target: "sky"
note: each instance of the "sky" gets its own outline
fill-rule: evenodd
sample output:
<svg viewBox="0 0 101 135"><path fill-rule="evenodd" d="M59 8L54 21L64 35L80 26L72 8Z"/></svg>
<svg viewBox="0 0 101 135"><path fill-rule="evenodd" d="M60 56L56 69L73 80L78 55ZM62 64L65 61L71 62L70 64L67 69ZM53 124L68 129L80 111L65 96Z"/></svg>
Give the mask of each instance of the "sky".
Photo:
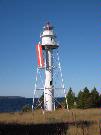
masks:
<svg viewBox="0 0 101 135"><path fill-rule="evenodd" d="M36 73L37 65L37 60L36 55L35 46L40 40L40 32L42 32L44 24L48 21L50 21L54 27L58 42L59 42L59 52L63 75L66 89L72 88L75 93L87 86L90 90L95 86L101 94L101 91L101 57L101 9L100 4L101 6L101 0L0 0L0 96L17 96L32 97L33 93Z"/></svg>

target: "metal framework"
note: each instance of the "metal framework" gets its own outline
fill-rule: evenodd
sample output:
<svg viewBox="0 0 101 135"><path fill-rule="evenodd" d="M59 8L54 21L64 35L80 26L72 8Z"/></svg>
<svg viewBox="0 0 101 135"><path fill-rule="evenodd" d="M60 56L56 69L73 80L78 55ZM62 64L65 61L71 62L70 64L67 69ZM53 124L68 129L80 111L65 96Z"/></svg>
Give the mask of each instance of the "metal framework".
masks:
<svg viewBox="0 0 101 135"><path fill-rule="evenodd" d="M53 73L53 77L52 77L54 81L54 89L53 87L55 95L53 96L51 95L54 101L54 111L55 109L55 105L56 103L62 106L60 102L58 101L56 97L60 96L61 94L65 97L66 107L68 110L68 105L66 95L66 90L64 84L63 76L61 66L59 55L58 49L55 50L57 51L53 53L51 57L52 57L53 61L53 67L54 71ZM44 109L44 105L43 107L42 104L44 101L45 100L40 101L40 97L44 96L43 95L45 85L44 84L44 69L47 67L42 68L38 67L37 68L35 83L33 94L33 99L32 110L34 110L39 107L43 109ZM37 99L37 102L35 102L35 99ZM44 65L46 66L46 64Z"/></svg>
<svg viewBox="0 0 101 135"><path fill-rule="evenodd" d="M41 100L37 100L38 102L36 106L36 107L40 105L45 111L51 111L55 110L55 103L58 102L56 103L60 104L55 97L61 96L63 91L66 99L66 97L66 91L64 85L63 75L62 74L60 61L58 51L59 46L57 42L55 33L54 32L53 27L49 22L43 27L43 31L41 35L41 43L40 41L38 45L36 45L37 58L38 62L37 74L36 76L35 87L33 96L33 100L32 111L35 107L35 98L37 94L38 98L41 97ZM67 108L68 110L67 98L66 100ZM39 91L39 94L36 93ZM44 105L41 103L43 103L44 100ZM42 77L42 73L43 71L43 75ZM41 79L38 79L39 78ZM43 98L43 101L42 100Z"/></svg>

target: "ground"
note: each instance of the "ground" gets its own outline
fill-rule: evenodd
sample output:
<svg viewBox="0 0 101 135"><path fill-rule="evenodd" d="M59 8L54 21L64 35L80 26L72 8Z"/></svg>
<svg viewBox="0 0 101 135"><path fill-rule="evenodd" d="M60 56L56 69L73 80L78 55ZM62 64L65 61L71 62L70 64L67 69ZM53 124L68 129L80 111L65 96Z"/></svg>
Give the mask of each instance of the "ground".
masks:
<svg viewBox="0 0 101 135"><path fill-rule="evenodd" d="M83 110L77 109L68 110L70 111L64 109L60 109L52 112L44 112L41 110L37 110L34 112L29 112L25 113L21 112L11 113L0 113L0 123L13 123L26 124L30 124L51 123L64 122L62 123L72 122L85 121L91 124L86 126L89 126L85 128L80 126L77 126L77 124L73 125L75 126L70 126L68 130L68 134L71 135L76 135L76 134L80 135L84 134L84 135L88 134L89 135L99 135L100 133L100 122L99 124L101 117L101 110L100 108L98 109L87 109Z"/></svg>

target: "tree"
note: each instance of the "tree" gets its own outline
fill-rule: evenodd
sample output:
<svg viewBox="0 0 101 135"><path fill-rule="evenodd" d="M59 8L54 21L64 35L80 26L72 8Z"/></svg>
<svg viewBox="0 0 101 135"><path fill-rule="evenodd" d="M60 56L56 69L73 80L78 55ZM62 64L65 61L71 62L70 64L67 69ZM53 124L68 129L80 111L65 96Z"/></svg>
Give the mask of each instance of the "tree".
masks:
<svg viewBox="0 0 101 135"><path fill-rule="evenodd" d="M86 109L84 108L89 108L91 106L90 97L90 93L88 88L86 87L82 90L84 91L80 91L77 98L77 107L79 108Z"/></svg>
<svg viewBox="0 0 101 135"><path fill-rule="evenodd" d="M24 105L22 108L22 112L30 112L31 110L31 109L30 105Z"/></svg>
<svg viewBox="0 0 101 135"><path fill-rule="evenodd" d="M98 92L95 87L94 87L91 92L91 107L99 107L99 105L100 97Z"/></svg>
<svg viewBox="0 0 101 135"><path fill-rule="evenodd" d="M101 107L101 94L99 94L99 107Z"/></svg>
<svg viewBox="0 0 101 135"><path fill-rule="evenodd" d="M39 98L36 105L37 109L42 108L40 107L44 108L44 94L43 92L40 98Z"/></svg>
<svg viewBox="0 0 101 135"><path fill-rule="evenodd" d="M78 94L77 99L77 108L84 108L83 96L83 92L81 90Z"/></svg>
<svg viewBox="0 0 101 135"><path fill-rule="evenodd" d="M90 93L88 88L86 86L83 91L83 96L84 108L90 108L91 104L90 99Z"/></svg>
<svg viewBox="0 0 101 135"><path fill-rule="evenodd" d="M70 88L68 92L66 97L67 99L69 109L74 108L75 96L75 95L72 90L72 88Z"/></svg>

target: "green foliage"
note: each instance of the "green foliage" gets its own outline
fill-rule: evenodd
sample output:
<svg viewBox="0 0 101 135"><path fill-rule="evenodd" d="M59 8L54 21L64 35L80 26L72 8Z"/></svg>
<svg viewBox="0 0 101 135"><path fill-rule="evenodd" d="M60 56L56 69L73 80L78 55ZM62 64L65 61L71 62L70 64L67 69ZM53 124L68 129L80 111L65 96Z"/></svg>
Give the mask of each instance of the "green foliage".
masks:
<svg viewBox="0 0 101 135"><path fill-rule="evenodd" d="M62 107L66 109L67 107L66 102L66 98L65 98L60 102L61 106L59 104L57 108L62 108Z"/></svg>
<svg viewBox="0 0 101 135"><path fill-rule="evenodd" d="M41 103L44 99L44 93L43 93L39 100L40 100Z"/></svg>
<svg viewBox="0 0 101 135"><path fill-rule="evenodd" d="M31 107L28 105L26 105L22 107L22 112L30 112L31 111Z"/></svg>
<svg viewBox="0 0 101 135"><path fill-rule="evenodd" d="M100 101L101 99L99 94L95 87L90 91L92 92L89 91L87 87L85 87L84 90L79 92L77 98L77 107L82 109L91 108L99 107L100 105Z"/></svg>
<svg viewBox="0 0 101 135"><path fill-rule="evenodd" d="M83 96L83 92L81 90L78 94L77 99L77 107L80 108L84 108Z"/></svg>
<svg viewBox="0 0 101 135"><path fill-rule="evenodd" d="M75 96L75 95L72 90L72 88L70 88L68 92L66 97L67 99L69 109L74 108Z"/></svg>
<svg viewBox="0 0 101 135"><path fill-rule="evenodd" d="M42 107L43 109L44 105L44 93L42 93L42 94L38 100L37 100L35 108L38 109L40 109Z"/></svg>
<svg viewBox="0 0 101 135"><path fill-rule="evenodd" d="M90 91L89 90L86 86L81 92L80 90L78 94L76 98L75 95L71 88L69 90L66 97L68 102L68 105L69 109L74 108L78 108L83 109L92 108L101 107L101 95L99 95L99 93L95 87ZM66 105L65 102L64 100L64 105Z"/></svg>
<svg viewBox="0 0 101 135"><path fill-rule="evenodd" d="M91 99L91 107L99 107L100 99L99 93L97 91L95 87L94 87L91 92L91 97L90 95Z"/></svg>
<svg viewBox="0 0 101 135"><path fill-rule="evenodd" d="M90 93L87 87L85 87L84 90L79 92L77 99L77 107L80 108L85 109L86 108L90 108L90 103L91 105L90 100Z"/></svg>

